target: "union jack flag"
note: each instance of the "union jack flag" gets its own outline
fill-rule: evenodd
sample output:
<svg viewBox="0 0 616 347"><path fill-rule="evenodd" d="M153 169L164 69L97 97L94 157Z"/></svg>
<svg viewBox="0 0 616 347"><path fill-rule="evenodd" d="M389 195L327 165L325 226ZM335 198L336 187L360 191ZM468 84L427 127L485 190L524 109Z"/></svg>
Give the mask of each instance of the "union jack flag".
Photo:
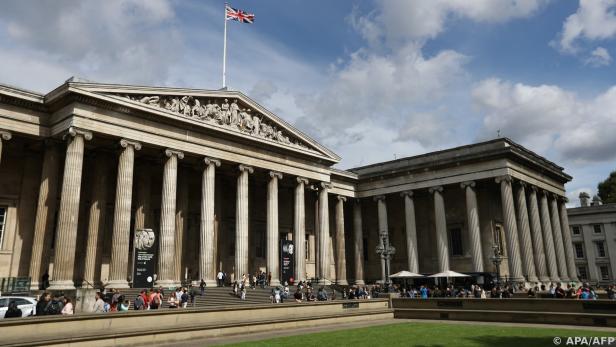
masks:
<svg viewBox="0 0 616 347"><path fill-rule="evenodd" d="M248 13L242 10L239 10L226 5L226 20L233 20L238 21L242 23L246 23L253 24L254 22L254 14Z"/></svg>

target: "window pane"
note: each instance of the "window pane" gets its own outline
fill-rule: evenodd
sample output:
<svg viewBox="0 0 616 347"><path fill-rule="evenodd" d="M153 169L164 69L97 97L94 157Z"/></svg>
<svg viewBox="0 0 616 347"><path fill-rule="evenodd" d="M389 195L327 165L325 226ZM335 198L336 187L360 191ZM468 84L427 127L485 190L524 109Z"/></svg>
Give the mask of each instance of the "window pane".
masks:
<svg viewBox="0 0 616 347"><path fill-rule="evenodd" d="M607 266L600 266L600 268L601 276L602 280L609 280L609 270Z"/></svg>
<svg viewBox="0 0 616 347"><path fill-rule="evenodd" d="M601 225L597 224L598 225L593 225L594 234L595 233L601 233L602 231Z"/></svg>
<svg viewBox="0 0 616 347"><path fill-rule="evenodd" d="M579 226L573 226L572 229L573 231L571 232L575 235L579 235L581 233L580 228Z"/></svg>
<svg viewBox="0 0 616 347"><path fill-rule="evenodd" d="M604 242L596 242L597 248L597 256L600 257L606 257L605 249L604 244Z"/></svg>
<svg viewBox="0 0 616 347"><path fill-rule="evenodd" d="M3 307L7 307L8 305L8 299L4 298L5 299L0 299L0 308Z"/></svg>
<svg viewBox="0 0 616 347"><path fill-rule="evenodd" d="M576 254L576 258L584 258L584 255L583 244L579 243L575 243L574 245Z"/></svg>

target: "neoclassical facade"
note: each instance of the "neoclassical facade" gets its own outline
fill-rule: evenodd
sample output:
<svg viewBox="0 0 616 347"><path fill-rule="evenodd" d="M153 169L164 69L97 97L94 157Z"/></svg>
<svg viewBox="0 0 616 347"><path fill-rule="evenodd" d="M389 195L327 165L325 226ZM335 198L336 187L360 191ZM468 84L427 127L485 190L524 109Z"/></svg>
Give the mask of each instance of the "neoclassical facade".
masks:
<svg viewBox="0 0 616 347"><path fill-rule="evenodd" d="M496 271L491 259L495 246L505 255L500 271L511 281L521 282L578 280L564 201L564 184L571 179L562 168L505 138L343 171L333 167L341 158L240 92L98 84L72 78L45 96L0 84L0 277L30 276L35 289L46 272L50 277L52 289L69 289L100 284L118 288L131 286L134 230L149 228L158 234L157 284L170 287L185 279L214 281L219 269L237 277L260 270L271 272L275 284L280 278L280 239L292 240L295 245L295 278L301 280L315 277L342 284L360 284L383 280L385 264L375 252L384 231L397 251L391 261L391 272L406 270L423 273L453 270L481 277Z"/></svg>

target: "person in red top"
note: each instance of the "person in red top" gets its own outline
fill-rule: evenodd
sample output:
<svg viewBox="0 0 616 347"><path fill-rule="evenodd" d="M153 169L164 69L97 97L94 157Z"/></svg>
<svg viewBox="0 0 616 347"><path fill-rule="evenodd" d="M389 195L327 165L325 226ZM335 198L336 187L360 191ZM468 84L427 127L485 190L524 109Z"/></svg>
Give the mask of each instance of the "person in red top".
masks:
<svg viewBox="0 0 616 347"><path fill-rule="evenodd" d="M148 297L147 292L145 289L141 291L140 295L142 298L144 302L144 308L142 308L146 310L149 309L149 295Z"/></svg>

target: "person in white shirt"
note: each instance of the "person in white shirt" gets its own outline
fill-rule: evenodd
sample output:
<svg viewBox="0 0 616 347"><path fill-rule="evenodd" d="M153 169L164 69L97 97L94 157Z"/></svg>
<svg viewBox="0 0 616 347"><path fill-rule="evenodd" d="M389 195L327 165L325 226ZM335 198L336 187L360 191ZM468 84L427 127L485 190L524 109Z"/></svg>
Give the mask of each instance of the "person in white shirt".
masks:
<svg viewBox="0 0 616 347"><path fill-rule="evenodd" d="M218 286L221 287L224 285L223 280L223 276L224 276L222 271L219 271L217 275Z"/></svg>
<svg viewBox="0 0 616 347"><path fill-rule="evenodd" d="M104 313L105 311L105 303L102 298L102 294L99 292L97 292L96 295L96 300L94 304L92 312L95 313Z"/></svg>

